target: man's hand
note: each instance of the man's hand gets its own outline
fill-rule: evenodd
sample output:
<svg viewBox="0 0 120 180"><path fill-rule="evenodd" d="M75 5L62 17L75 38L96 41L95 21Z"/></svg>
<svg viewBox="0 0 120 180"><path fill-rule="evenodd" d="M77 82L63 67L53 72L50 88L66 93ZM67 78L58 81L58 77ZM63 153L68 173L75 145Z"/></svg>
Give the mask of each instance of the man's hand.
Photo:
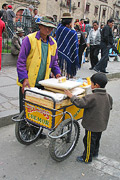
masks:
<svg viewBox="0 0 120 180"><path fill-rule="evenodd" d="M70 98L73 96L71 92L68 90L64 90L64 93Z"/></svg>
<svg viewBox="0 0 120 180"><path fill-rule="evenodd" d="M26 87L30 88L29 82L28 79L24 79L22 88L22 92L24 95L24 88Z"/></svg>
<svg viewBox="0 0 120 180"><path fill-rule="evenodd" d="M61 77L61 74L57 74L56 77L57 78Z"/></svg>

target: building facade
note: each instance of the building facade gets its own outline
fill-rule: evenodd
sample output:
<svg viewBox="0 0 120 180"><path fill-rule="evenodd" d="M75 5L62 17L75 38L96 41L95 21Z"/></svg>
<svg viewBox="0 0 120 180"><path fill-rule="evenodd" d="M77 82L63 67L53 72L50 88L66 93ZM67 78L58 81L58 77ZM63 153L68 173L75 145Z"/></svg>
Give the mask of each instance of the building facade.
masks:
<svg viewBox="0 0 120 180"><path fill-rule="evenodd" d="M23 10L31 4L36 8L38 8L39 15L41 16L45 15L49 15L54 17L56 21L59 21L61 17L64 12L70 12L74 18L74 19L89 18L91 24L94 20L98 20L101 23L106 23L106 21L110 18L114 18L116 23L120 24L120 0L76 0L6 0L7 3L12 5L13 7L14 12L16 13L16 17L15 21L17 21L20 15L22 14ZM0 1L0 5L2 8L2 4L6 2L3 0Z"/></svg>

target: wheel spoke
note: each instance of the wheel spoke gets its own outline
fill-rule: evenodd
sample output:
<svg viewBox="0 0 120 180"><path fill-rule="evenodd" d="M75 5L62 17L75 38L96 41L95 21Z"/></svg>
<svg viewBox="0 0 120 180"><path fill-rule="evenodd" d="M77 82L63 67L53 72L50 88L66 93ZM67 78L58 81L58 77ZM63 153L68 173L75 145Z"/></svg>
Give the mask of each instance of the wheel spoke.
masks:
<svg viewBox="0 0 120 180"><path fill-rule="evenodd" d="M72 131L66 134L62 137L61 138L53 139L51 140L50 149L50 153L53 159L55 159L57 161L61 161L63 160L72 152L76 145L78 141L80 130L78 122L74 122L72 127ZM69 130L71 130L71 122L70 120L66 122L61 122L63 123L60 128L60 131L59 130L56 132L61 132L62 133L57 133L60 135ZM62 127L64 128L61 129L61 127ZM58 127L59 129L59 126Z"/></svg>

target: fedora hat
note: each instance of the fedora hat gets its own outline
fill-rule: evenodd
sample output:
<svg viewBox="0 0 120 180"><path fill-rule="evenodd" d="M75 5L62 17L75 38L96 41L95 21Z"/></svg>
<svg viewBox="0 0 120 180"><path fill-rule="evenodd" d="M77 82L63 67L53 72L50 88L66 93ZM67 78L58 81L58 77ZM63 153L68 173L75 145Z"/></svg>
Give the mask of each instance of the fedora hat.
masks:
<svg viewBox="0 0 120 180"><path fill-rule="evenodd" d="M67 18L73 19L73 18L70 13L63 13L62 17L60 18L63 19L69 19Z"/></svg>
<svg viewBox="0 0 120 180"><path fill-rule="evenodd" d="M49 16L44 16L40 18L37 18L36 23L42 25L47 26L45 27L50 27L55 28L56 26L54 22L53 23L53 18Z"/></svg>
<svg viewBox="0 0 120 180"><path fill-rule="evenodd" d="M23 33L24 33L24 30L21 28L17 27L17 29L16 34Z"/></svg>

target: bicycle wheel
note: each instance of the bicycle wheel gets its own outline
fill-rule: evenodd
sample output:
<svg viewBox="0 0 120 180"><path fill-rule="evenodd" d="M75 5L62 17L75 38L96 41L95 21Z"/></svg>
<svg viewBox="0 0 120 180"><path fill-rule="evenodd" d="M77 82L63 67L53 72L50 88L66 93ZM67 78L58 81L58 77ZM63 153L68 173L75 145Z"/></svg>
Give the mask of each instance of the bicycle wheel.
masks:
<svg viewBox="0 0 120 180"><path fill-rule="evenodd" d="M41 134L42 130L42 128L40 127L34 126L31 124L26 120L25 121L24 114L23 112L22 112L19 117L19 119L23 119L22 120L15 123L15 134L17 139L21 144L28 145L32 144L34 142L38 139L40 134Z"/></svg>
<svg viewBox="0 0 120 180"><path fill-rule="evenodd" d="M63 121L56 129L54 133L55 136L58 136L71 129L71 125L72 127L72 131L71 131L63 136L59 138L55 139L54 138L52 139L51 140L49 147L49 151L51 156L54 160L59 161L59 162L64 160L71 154L75 147L78 141L80 133L80 127L78 122L74 120L72 126L72 122L71 119L66 119L68 120Z"/></svg>

